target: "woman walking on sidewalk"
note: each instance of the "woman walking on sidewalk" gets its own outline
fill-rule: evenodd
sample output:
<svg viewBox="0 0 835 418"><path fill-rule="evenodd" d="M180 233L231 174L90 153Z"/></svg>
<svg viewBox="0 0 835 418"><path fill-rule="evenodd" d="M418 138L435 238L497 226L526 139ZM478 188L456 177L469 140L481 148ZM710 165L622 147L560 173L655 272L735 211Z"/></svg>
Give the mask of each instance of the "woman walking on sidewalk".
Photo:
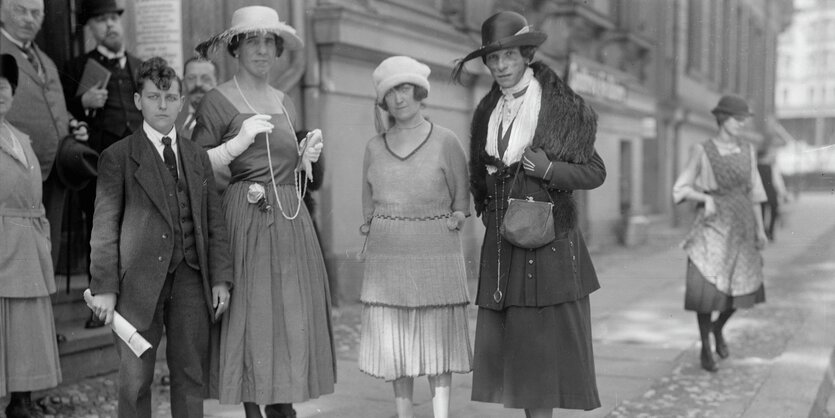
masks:
<svg viewBox="0 0 835 418"><path fill-rule="evenodd" d="M368 237L361 299L363 303L362 324L358 362L360 370L370 375L393 382L398 418L413 417L413 383L415 377L428 375L435 418L448 417L452 373L468 373L471 369L472 354L466 309L469 302L463 253L459 231L469 213L469 198L467 168L464 151L454 133L425 119L421 112L422 102L429 93L429 67L409 57L395 56L384 60L373 73L377 99L378 133L367 144L363 169L363 208L364 222L360 231ZM380 118L380 110L387 112L388 118Z"/></svg>
<svg viewBox="0 0 835 418"><path fill-rule="evenodd" d="M739 137L751 114L746 100L734 95L725 95L712 111L720 129L715 137L694 146L690 159L674 185L673 196L676 204L688 199L698 203L698 214L683 246L688 255L686 278L685 310L696 311L701 340L701 367L710 372L718 371L710 346L710 333L714 335L716 352L721 359L729 356L729 350L723 335L723 326L738 308L747 308L765 301L762 266L763 262L760 251L768 241L763 226L760 204L767 198L757 169L754 146ZM716 311L720 312L716 320L712 322L712 314Z"/></svg>
<svg viewBox="0 0 835 418"><path fill-rule="evenodd" d="M532 61L536 48L545 40L546 34L531 29L524 17L514 12L500 12L487 19L482 26L482 47L466 56L456 67L453 77L459 79L466 61L481 57L496 82L479 104L472 121L470 176L475 208L486 227L476 303L479 307L474 352L472 400L502 404L507 408L523 408L527 417L551 417L555 408L590 410L600 406L596 382L592 344L589 294L599 288L597 277L577 222L578 215L572 194L572 190L591 189L601 186L606 176L605 165L594 149L597 120L596 113L545 64ZM520 222L508 222L512 196L515 208L530 200L529 206L546 207L538 217L521 217ZM542 239L531 242L535 235L521 230L543 232ZM553 224L539 217L553 216Z"/></svg>
<svg viewBox="0 0 835 418"><path fill-rule="evenodd" d="M285 49L302 49L302 42L293 28L282 22L274 9L260 6L238 8L232 15L232 27L198 46L202 55L221 45L237 60L238 69L233 78L207 93L199 108L192 140L206 148L214 168L228 166L232 179L222 198L232 248L234 284L229 310L221 325L219 399L226 404L243 402L246 417L261 417L260 404L269 418L291 418L297 416L291 405L334 392L336 369L330 314L330 295L323 257L311 217L302 201L313 163L318 161L322 148L321 133L318 129L308 133L300 145L297 140L297 116L291 98L269 84L270 73Z"/></svg>

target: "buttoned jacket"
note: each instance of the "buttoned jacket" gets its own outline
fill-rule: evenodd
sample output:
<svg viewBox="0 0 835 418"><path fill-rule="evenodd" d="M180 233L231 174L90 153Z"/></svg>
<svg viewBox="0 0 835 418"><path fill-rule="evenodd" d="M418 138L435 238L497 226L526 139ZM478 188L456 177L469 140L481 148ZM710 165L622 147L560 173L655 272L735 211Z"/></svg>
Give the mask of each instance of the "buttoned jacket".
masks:
<svg viewBox="0 0 835 418"><path fill-rule="evenodd" d="M161 158L143 130L139 130L104 151L100 159L91 245L91 291L95 294L111 292L118 294L117 311L139 330L147 328L152 320L160 292L166 279L174 248L174 221L171 217L161 171L156 160ZM210 162L204 150L189 140L178 141L179 161L187 184L194 224L195 245L203 282L205 303L209 314L212 314L211 287L217 284L231 282L231 265L228 237Z"/></svg>

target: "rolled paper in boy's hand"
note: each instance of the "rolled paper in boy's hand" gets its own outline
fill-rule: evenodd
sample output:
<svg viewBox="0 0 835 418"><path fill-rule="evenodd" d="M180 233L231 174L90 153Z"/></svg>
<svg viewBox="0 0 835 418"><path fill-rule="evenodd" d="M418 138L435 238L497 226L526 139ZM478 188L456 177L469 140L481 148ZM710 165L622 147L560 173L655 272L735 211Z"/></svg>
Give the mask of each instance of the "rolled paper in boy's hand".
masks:
<svg viewBox="0 0 835 418"><path fill-rule="evenodd" d="M114 315L113 320L110 325L112 329L130 348L137 357L141 357L143 353L153 346L139 334L135 327L122 317L119 313L114 311ZM85 301L89 307L92 301L92 295L90 289L86 289L83 294Z"/></svg>

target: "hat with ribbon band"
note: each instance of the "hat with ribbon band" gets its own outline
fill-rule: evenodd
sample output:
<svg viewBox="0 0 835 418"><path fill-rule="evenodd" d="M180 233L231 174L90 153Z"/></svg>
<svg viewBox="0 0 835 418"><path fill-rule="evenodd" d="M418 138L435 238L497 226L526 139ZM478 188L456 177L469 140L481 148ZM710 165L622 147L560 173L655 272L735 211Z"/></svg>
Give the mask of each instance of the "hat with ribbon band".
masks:
<svg viewBox="0 0 835 418"><path fill-rule="evenodd" d="M524 17L518 13L507 11L497 13L486 19L482 25L482 46L469 54L463 58L463 62L486 55L492 52L504 49L523 46L539 46L546 40L547 36L544 32L533 30Z"/></svg>
<svg viewBox="0 0 835 418"><path fill-rule="evenodd" d="M255 33L271 33L283 39L285 49L296 50L303 48L303 42L293 27L279 20L279 15L273 8L262 6L247 6L236 10L233 14L230 28L218 34L199 44L195 49L203 58L220 45L226 44L237 35Z"/></svg>

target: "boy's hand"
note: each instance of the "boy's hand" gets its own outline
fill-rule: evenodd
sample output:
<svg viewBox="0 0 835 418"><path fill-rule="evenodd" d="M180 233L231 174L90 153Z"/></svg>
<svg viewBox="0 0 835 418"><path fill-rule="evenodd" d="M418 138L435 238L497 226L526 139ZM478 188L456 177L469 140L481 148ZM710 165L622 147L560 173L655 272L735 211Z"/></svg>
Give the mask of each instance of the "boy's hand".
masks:
<svg viewBox="0 0 835 418"><path fill-rule="evenodd" d="M117 300L117 293L102 293L93 296L88 306L99 319L104 321L108 325L112 323L114 315L115 307Z"/></svg>
<svg viewBox="0 0 835 418"><path fill-rule="evenodd" d="M227 284L224 283L213 286L212 291L212 296L213 306L215 309L215 314L214 319L217 320L228 308L230 296Z"/></svg>

